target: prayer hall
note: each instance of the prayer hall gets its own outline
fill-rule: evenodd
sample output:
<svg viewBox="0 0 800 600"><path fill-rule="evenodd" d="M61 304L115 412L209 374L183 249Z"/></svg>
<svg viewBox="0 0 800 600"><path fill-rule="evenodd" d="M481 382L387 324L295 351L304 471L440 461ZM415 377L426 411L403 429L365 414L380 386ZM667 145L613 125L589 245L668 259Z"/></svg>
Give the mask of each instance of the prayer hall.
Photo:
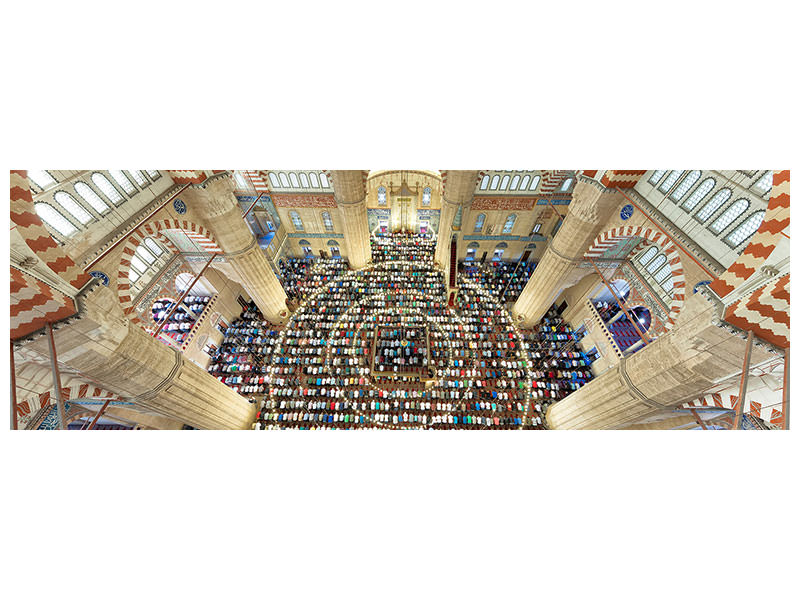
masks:
<svg viewBox="0 0 800 600"><path fill-rule="evenodd" d="M528 430L780 430L789 428L789 170L323 170L41 170L10 172L10 256L11 428L21 430Z"/></svg>

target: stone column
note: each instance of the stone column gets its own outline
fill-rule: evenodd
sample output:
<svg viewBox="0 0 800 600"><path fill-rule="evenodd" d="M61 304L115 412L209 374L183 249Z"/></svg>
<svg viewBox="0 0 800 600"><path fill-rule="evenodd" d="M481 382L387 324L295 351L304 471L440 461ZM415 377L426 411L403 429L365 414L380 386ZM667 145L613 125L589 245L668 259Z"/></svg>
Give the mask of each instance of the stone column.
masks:
<svg viewBox="0 0 800 600"><path fill-rule="evenodd" d="M575 270L586 252L606 221L610 207L620 199L618 192L608 189L598 182L582 176L576 183L573 193L573 197L561 227L546 249L535 270L512 309L512 316L521 323L523 327L531 327L541 319L563 289L575 284L586 273Z"/></svg>
<svg viewBox="0 0 800 600"><path fill-rule="evenodd" d="M359 269L367 265L371 260L370 234L368 225L365 184L363 171L357 170L333 171L331 177L338 208L343 221L345 245L350 266L354 269Z"/></svg>
<svg viewBox="0 0 800 600"><path fill-rule="evenodd" d="M698 293L688 298L673 329L613 368L549 408L546 416L549 427L556 429L617 429L639 422L645 418L671 409L702 395L719 381L741 373L746 342L743 336L738 336L718 326L722 316L721 306ZM757 364L770 358L771 354L762 346L753 345L752 364Z"/></svg>
<svg viewBox="0 0 800 600"><path fill-rule="evenodd" d="M130 399L141 408L202 429L248 429L255 418L256 407L198 366L184 359L181 352L156 340L123 314L115 293L107 287L97 284L87 292L78 296L77 303L82 315L79 320L56 329L54 336L60 363L79 372L83 376L123 398ZM40 356L48 356L47 340L39 337L25 345Z"/></svg>
<svg viewBox="0 0 800 600"><path fill-rule="evenodd" d="M466 205L471 201L476 183L478 171L447 170L442 199L437 242L435 252L435 262L447 272L449 268L450 256L450 246L452 235L452 222L460 205Z"/></svg>
<svg viewBox="0 0 800 600"><path fill-rule="evenodd" d="M212 232L219 246L226 255L226 259L238 276L238 280L247 291L266 319L274 323L281 323L285 321L288 314L286 306L286 295L281 283L270 266L264 254L242 216L242 211L233 192L235 187L230 177L221 177L209 181L200 188L195 188L186 192L189 198L195 197L202 202L204 216L208 227Z"/></svg>

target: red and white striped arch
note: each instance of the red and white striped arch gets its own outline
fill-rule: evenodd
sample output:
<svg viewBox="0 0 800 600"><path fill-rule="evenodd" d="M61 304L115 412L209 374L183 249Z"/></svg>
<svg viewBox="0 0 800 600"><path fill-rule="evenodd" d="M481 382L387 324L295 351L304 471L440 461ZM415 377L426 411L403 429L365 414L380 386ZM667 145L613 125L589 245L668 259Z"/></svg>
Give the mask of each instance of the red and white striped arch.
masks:
<svg viewBox="0 0 800 600"><path fill-rule="evenodd" d="M126 241L118 269L117 280L119 299L124 313L131 316L133 321L143 326L145 325L135 314L130 290L131 284L129 277L131 258L134 254L137 247L143 242L145 237L156 237L174 253L180 252L163 233L172 230L181 231L206 251L210 253L222 252L212 234L201 226L189 221L179 221L174 219L152 220L140 228L140 232L131 235Z"/></svg>
<svg viewBox="0 0 800 600"><path fill-rule="evenodd" d="M654 244L658 245L667 257L667 264L671 265L673 286L669 317L672 322L668 321L665 325L667 329L671 328L685 301L685 280L684 271L677 247L670 241L668 237L659 231L637 226L626 226L612 229L601 234L597 237L585 255L586 258L601 258L607 251L632 238L641 238L641 242L636 246L629 256L640 250L646 245Z"/></svg>

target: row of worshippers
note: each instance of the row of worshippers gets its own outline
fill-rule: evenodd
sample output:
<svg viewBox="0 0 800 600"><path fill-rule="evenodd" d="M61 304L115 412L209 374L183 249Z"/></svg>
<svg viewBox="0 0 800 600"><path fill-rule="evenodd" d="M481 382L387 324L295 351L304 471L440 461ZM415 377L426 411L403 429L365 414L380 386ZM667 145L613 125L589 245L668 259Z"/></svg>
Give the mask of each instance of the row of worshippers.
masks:
<svg viewBox="0 0 800 600"><path fill-rule="evenodd" d="M415 233L399 233L386 235L378 234L371 237L371 250L373 263L405 261L433 261L436 243L430 235Z"/></svg>
<svg viewBox="0 0 800 600"><path fill-rule="evenodd" d="M494 261L485 264L470 260L459 262L459 274L480 284L488 291L495 294L502 302L513 302L517 300L536 267L536 263L532 261L520 261L516 262Z"/></svg>

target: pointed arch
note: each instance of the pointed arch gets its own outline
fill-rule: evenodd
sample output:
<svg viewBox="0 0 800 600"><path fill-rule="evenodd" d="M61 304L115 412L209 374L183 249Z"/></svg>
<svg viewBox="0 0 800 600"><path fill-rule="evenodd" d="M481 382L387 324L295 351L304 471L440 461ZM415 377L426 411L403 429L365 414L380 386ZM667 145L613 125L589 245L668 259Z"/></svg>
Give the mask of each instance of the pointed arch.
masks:
<svg viewBox="0 0 800 600"><path fill-rule="evenodd" d="M133 299L131 295L131 281L129 277L132 259L136 253L137 248L142 244L149 248L145 238L152 237L156 239L173 253L179 253L179 251L164 233L171 230L181 231L207 252L222 252L211 232L193 222L173 219L164 219L149 222L142 226L139 231L129 236L124 245L117 271L117 287L118 297L124 313L129 316L135 322L142 325L141 321L133 312Z"/></svg>
<svg viewBox="0 0 800 600"><path fill-rule="evenodd" d="M685 298L685 275L678 249L667 236L659 231L637 226L628 226L614 228L599 235L584 256L588 258L598 258L620 246L632 238L638 238L642 240L633 250L631 254L639 252L645 244L656 244L659 249L655 254L663 253L664 259L658 266L670 265L671 269L672 290L673 294L666 328L671 329L684 304Z"/></svg>

